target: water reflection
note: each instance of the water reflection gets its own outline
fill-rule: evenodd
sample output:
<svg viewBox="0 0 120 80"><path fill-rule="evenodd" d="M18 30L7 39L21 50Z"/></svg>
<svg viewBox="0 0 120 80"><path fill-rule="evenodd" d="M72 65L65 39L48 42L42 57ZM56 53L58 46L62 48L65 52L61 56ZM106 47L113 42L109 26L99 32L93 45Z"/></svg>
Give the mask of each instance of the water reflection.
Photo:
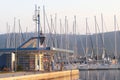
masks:
<svg viewBox="0 0 120 80"><path fill-rule="evenodd" d="M80 71L80 80L120 80L120 70L89 70L87 71Z"/></svg>

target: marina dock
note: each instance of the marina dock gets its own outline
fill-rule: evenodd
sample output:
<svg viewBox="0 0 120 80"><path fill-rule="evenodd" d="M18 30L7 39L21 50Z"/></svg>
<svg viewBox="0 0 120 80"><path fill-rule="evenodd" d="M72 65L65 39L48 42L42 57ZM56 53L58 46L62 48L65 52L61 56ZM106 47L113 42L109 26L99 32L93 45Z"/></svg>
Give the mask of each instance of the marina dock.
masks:
<svg viewBox="0 0 120 80"><path fill-rule="evenodd" d="M2 76L2 78L0 78L0 80L75 80L79 79L79 70L69 70L65 71L60 71L52 72L46 73L48 72L44 73L36 72L37 73L31 72L23 72L23 75L21 71L21 73L18 72L17 74L17 72L13 73L8 73L0 74L0 76ZM10 76L6 77L6 74ZM20 75L17 75L18 74Z"/></svg>

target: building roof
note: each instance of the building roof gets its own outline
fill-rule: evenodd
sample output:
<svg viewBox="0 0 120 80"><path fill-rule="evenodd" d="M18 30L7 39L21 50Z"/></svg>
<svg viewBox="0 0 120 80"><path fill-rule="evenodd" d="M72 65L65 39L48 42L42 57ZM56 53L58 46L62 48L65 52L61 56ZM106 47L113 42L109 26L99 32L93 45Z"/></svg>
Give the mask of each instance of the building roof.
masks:
<svg viewBox="0 0 120 80"><path fill-rule="evenodd" d="M33 53L36 52L34 53L41 52L45 52L54 53L58 52L65 53L74 53L74 51L70 50L62 49L50 47L46 47L44 48L6 48L0 49L0 52L4 53L5 52L10 52L23 53Z"/></svg>
<svg viewBox="0 0 120 80"><path fill-rule="evenodd" d="M54 53L58 52L65 53L74 53L74 51L70 50L57 48L51 47L41 47L37 48L36 43L37 45L36 41L37 43L37 39L41 39L43 36L39 37L33 37L24 42L24 43L17 48L4 48L0 49L0 52L15 52L20 53L24 53L28 52L26 53L39 52L47 52ZM31 46L32 44L32 48ZM35 44L35 45L34 46L34 44Z"/></svg>

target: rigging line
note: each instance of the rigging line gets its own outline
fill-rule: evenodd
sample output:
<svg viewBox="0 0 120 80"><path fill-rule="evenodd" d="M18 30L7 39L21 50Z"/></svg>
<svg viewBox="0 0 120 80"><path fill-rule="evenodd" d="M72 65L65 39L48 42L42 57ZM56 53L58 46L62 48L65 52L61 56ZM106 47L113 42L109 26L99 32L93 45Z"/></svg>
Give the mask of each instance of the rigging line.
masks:
<svg viewBox="0 0 120 80"><path fill-rule="evenodd" d="M25 40L24 35L22 31L21 24L20 23L20 19L17 21L19 22L19 26L22 37L23 42Z"/></svg>
<svg viewBox="0 0 120 80"><path fill-rule="evenodd" d="M54 26L53 26L54 38L54 43L55 47L59 48L59 44L57 35L56 30L57 32L57 14L55 14ZM59 53L56 54L57 60L59 60L58 57L60 56Z"/></svg>
<svg viewBox="0 0 120 80"><path fill-rule="evenodd" d="M48 19L46 14L45 12L45 16L47 23L50 35L50 39L53 40L54 40L52 36L52 29L50 27ZM52 45L51 44L51 46L52 46Z"/></svg>
<svg viewBox="0 0 120 80"><path fill-rule="evenodd" d="M104 51L104 47L105 49L104 44L104 31L103 18L103 14L101 14L101 22L102 26L101 24L102 28L102 41L103 53Z"/></svg>
<svg viewBox="0 0 120 80"><path fill-rule="evenodd" d="M52 35L52 42L53 40L52 44L53 42L53 47L56 47L55 41L55 37L54 36L56 35L54 31L55 31L54 28L53 19L51 14L51 25L52 31L54 35L53 37Z"/></svg>
<svg viewBox="0 0 120 80"><path fill-rule="evenodd" d="M102 42L102 46L104 46L103 41L102 35L101 35L99 26L96 20L96 26L100 34L97 35L100 37L100 38Z"/></svg>
<svg viewBox="0 0 120 80"><path fill-rule="evenodd" d="M95 27L97 27L100 34L99 34L98 34L102 42L103 43L103 39L101 33L100 33L100 29L98 23L96 21L97 26ZM103 45L103 44L102 44L102 45Z"/></svg>
<svg viewBox="0 0 120 80"><path fill-rule="evenodd" d="M116 19L116 26L118 29L118 31L117 31L119 35L120 38L120 35L119 26L117 21Z"/></svg>
<svg viewBox="0 0 120 80"><path fill-rule="evenodd" d="M118 29L118 31L117 31L119 34L120 37L120 33L119 29L120 31L119 26L117 20L116 21L116 26Z"/></svg>
<svg viewBox="0 0 120 80"><path fill-rule="evenodd" d="M113 45L110 43L112 43L111 39L108 39L109 42L112 49L113 49ZM104 20L104 26L107 33L108 31L108 30L106 26L105 22ZM111 51L112 53L114 52L112 51Z"/></svg>
<svg viewBox="0 0 120 80"><path fill-rule="evenodd" d="M51 14L51 21L52 33L53 31L56 35L56 31L57 23L56 25L57 19L57 14L55 14L55 19L54 23L56 24L53 24L53 19Z"/></svg>
<svg viewBox="0 0 120 80"><path fill-rule="evenodd" d="M54 40L51 40L51 45L54 47L55 46L54 39L52 35L53 35L53 25L54 27L53 22L52 15L50 15L51 19L51 38ZM52 41L53 41L53 42L52 43Z"/></svg>
<svg viewBox="0 0 120 80"><path fill-rule="evenodd" d="M60 30L61 38L61 42L59 43L61 43L60 47L62 48L63 47L62 42L63 44L62 38L63 40L62 33L62 22L60 18Z"/></svg>
<svg viewBox="0 0 120 80"><path fill-rule="evenodd" d="M51 32L53 33L54 30L53 29L54 24L53 23L52 15L50 15L51 19Z"/></svg>
<svg viewBox="0 0 120 80"><path fill-rule="evenodd" d="M83 51L84 55L85 55L85 49L83 43L82 37L81 36L80 41Z"/></svg>
<svg viewBox="0 0 120 80"><path fill-rule="evenodd" d="M45 16L45 6L43 4L43 13L44 25L44 35L45 33L45 22L46 24L45 19L46 21Z"/></svg>
<svg viewBox="0 0 120 80"><path fill-rule="evenodd" d="M11 33L12 37L11 35L10 42L10 46L13 48L15 48L15 42L16 44L15 39L15 34L16 36L15 31L15 26L16 18L14 16L14 22L13 31L12 29L13 33Z"/></svg>
<svg viewBox="0 0 120 80"><path fill-rule="evenodd" d="M89 28L89 24L88 27L88 28L90 40L92 48L92 53L94 54L93 42L91 32Z"/></svg>
<svg viewBox="0 0 120 80"><path fill-rule="evenodd" d="M105 22L103 22L104 27L106 31L107 33L108 31L108 30L106 26ZM112 43L111 39L108 39L109 42ZM110 45L113 50L113 47L111 43ZM113 52L112 50L111 52Z"/></svg>
<svg viewBox="0 0 120 80"><path fill-rule="evenodd" d="M53 42L52 42L53 43L53 47L56 47L56 44L55 44L55 37L54 36L55 36L54 24L53 24L53 19L51 14L51 28L52 28L52 34L51 35L52 37L51 37ZM53 36L54 35L54 36Z"/></svg>
<svg viewBox="0 0 120 80"><path fill-rule="evenodd" d="M58 47L57 42L58 41L57 38L57 32L56 34L57 28L57 14L55 14L55 21L54 22L55 26L54 24L53 29L55 36L54 37L56 44L55 42L56 45L54 46Z"/></svg>

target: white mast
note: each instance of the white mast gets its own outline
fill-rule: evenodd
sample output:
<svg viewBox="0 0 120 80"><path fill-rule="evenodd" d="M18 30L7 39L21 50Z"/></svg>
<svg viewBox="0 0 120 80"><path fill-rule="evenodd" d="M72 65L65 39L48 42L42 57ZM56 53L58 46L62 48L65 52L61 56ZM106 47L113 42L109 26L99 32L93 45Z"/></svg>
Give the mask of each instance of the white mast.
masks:
<svg viewBox="0 0 120 80"><path fill-rule="evenodd" d="M55 21L54 26L55 24L54 28L55 40L55 47L58 47L57 38L57 32L56 34L57 28L57 14L55 14Z"/></svg>
<svg viewBox="0 0 120 80"><path fill-rule="evenodd" d="M63 31L62 28L62 22L60 18L60 31L61 37L60 48L63 48L63 44L62 46L63 43L62 38L63 40L62 35L63 34L62 31Z"/></svg>
<svg viewBox="0 0 120 80"><path fill-rule="evenodd" d="M45 22L46 24L45 19L45 6L43 4L43 13L44 25L44 35L45 33Z"/></svg>
<svg viewBox="0 0 120 80"><path fill-rule="evenodd" d="M6 24L7 28L7 43L6 48L9 48L10 46L10 26L7 24L9 23Z"/></svg>
<svg viewBox="0 0 120 80"><path fill-rule="evenodd" d="M20 46L22 41L21 32L22 32L21 29L20 19L18 20L19 24L19 44Z"/></svg>
<svg viewBox="0 0 120 80"><path fill-rule="evenodd" d="M28 28L29 27L26 27L26 31L25 40L30 36L28 34L27 36Z"/></svg>
<svg viewBox="0 0 120 80"><path fill-rule="evenodd" d="M60 35L61 33L60 40L60 47L62 50L63 46L63 40L62 33L63 35L62 30L63 32L62 27L62 22L60 18ZM62 60L63 58L63 54L60 54L59 59ZM61 57L60 58L60 56L61 56Z"/></svg>
<svg viewBox="0 0 120 80"><path fill-rule="evenodd" d="M16 48L16 30L15 32L16 27L15 29L16 23L16 18L14 18L14 23L13 30L14 34L13 32L14 36L13 34L14 38L14 42L13 47Z"/></svg>
<svg viewBox="0 0 120 80"><path fill-rule="evenodd" d="M88 39L87 41L88 36L87 27L88 27L87 18L86 19L86 48L85 55L86 53L86 58L87 60L88 50Z"/></svg>
<svg viewBox="0 0 120 80"><path fill-rule="evenodd" d="M68 46L67 39L67 16L65 16L65 43L66 43L65 48L67 51L67 44ZM67 54L65 54L66 58L65 61L67 58Z"/></svg>
<svg viewBox="0 0 120 80"><path fill-rule="evenodd" d="M103 19L103 14L101 14L101 20L102 32L102 55L103 53L102 58L106 57L105 56L105 52L104 39L104 32Z"/></svg>
<svg viewBox="0 0 120 80"><path fill-rule="evenodd" d="M97 24L96 17L97 16L94 16L95 24L95 28L96 40L96 47L97 59L98 61L98 37L97 34L98 36L97 31L97 26L96 22Z"/></svg>
<svg viewBox="0 0 120 80"><path fill-rule="evenodd" d="M83 50L84 55L86 55L85 48L83 44L83 42L82 38L80 38L80 42ZM79 33L78 35L80 35Z"/></svg>
<svg viewBox="0 0 120 80"><path fill-rule="evenodd" d="M44 26L44 36L46 32L45 30L46 30L45 26L46 27L45 23L46 25L45 19L46 21L45 17L46 15L45 10L45 6L43 4L43 14ZM46 42L48 42L46 40L48 39L45 39L44 42L44 46L46 46Z"/></svg>
<svg viewBox="0 0 120 80"><path fill-rule="evenodd" d="M76 33L76 16L74 16L74 30L75 42L75 54L77 57L77 46Z"/></svg>
<svg viewBox="0 0 120 80"><path fill-rule="evenodd" d="M51 19L51 32L50 30L51 34L53 33L53 22L52 15L50 15ZM54 37L51 37L51 46L54 47L55 47L53 39L52 38ZM52 36L52 35L51 35L51 36Z"/></svg>
<svg viewBox="0 0 120 80"><path fill-rule="evenodd" d="M114 24L115 36L115 60L117 56L117 38L116 25L116 15L114 15Z"/></svg>

